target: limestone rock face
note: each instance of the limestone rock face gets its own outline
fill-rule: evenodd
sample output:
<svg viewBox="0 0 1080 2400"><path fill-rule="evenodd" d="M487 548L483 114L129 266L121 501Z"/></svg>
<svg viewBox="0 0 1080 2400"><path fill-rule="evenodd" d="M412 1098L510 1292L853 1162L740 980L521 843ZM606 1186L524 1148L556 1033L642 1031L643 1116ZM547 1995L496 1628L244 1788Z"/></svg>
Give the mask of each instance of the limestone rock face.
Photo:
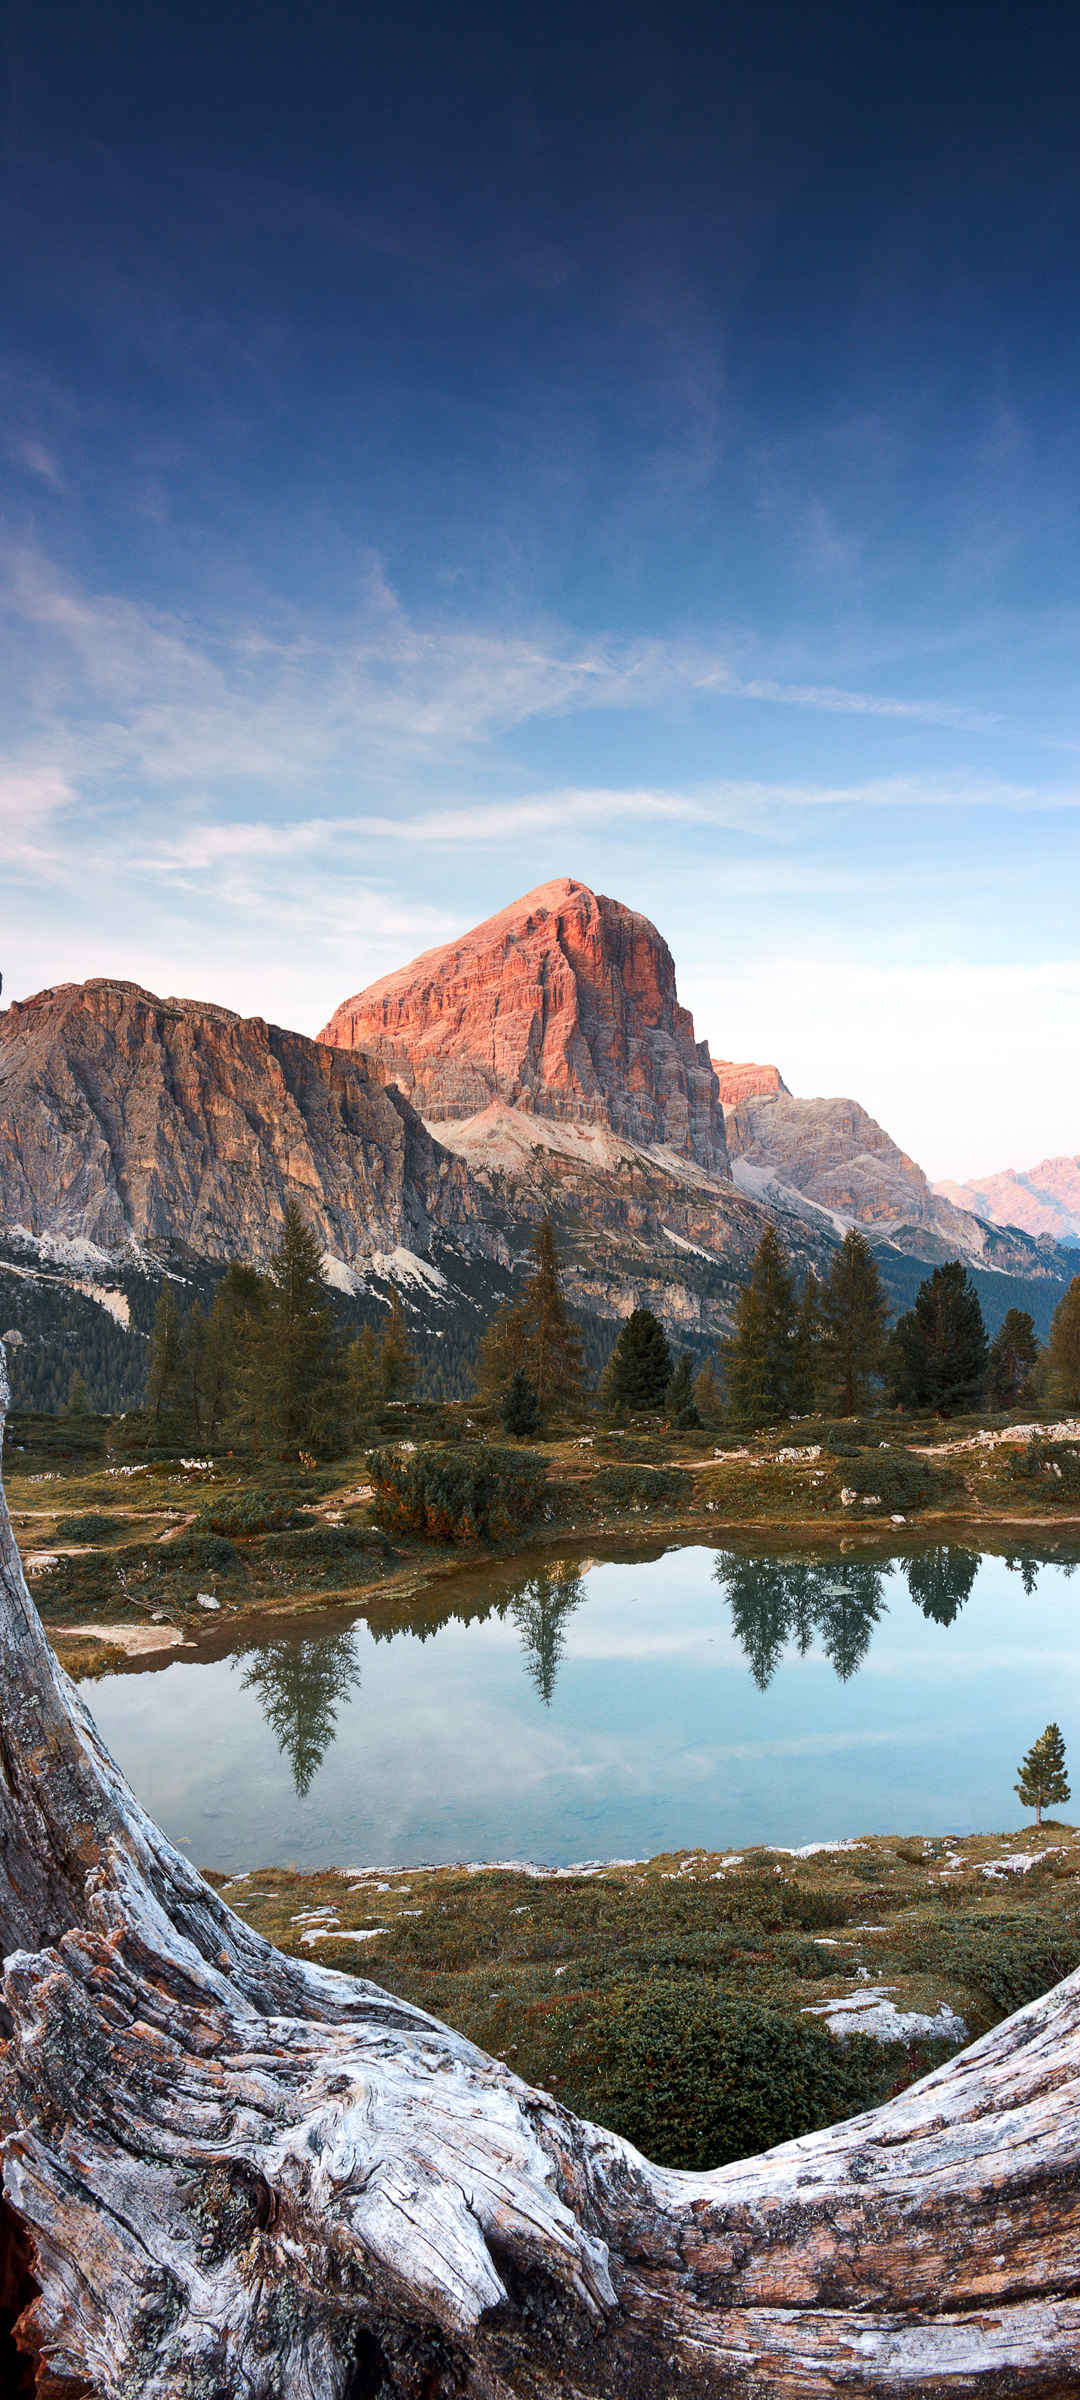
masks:
<svg viewBox="0 0 1080 2400"><path fill-rule="evenodd" d="M433 950L342 1004L323 1031L323 1041L366 1052L428 1122L473 1120L494 1103L549 1119L603 1126L635 1144L663 1147L720 1177L729 1174L723 1115L706 1044L696 1041L691 1015L678 1003L672 955L649 919L569 878L543 885L459 939Z"/></svg>
<svg viewBox="0 0 1080 2400"><path fill-rule="evenodd" d="M1007 1170L965 1183L942 1181L933 1187L942 1198L998 1225L1018 1227L1036 1238L1047 1236L1069 1245L1080 1243L1080 1156L1067 1155L1046 1159L1028 1171Z"/></svg>
<svg viewBox="0 0 1080 2400"><path fill-rule="evenodd" d="M424 1252L435 1230L454 1232L470 1222L478 1202L466 1166L440 1148L399 1093L388 1090L364 1059L213 1005L157 997L128 982L97 980L54 988L0 1013L0 1222L39 1235L70 1236L112 1249L128 1243L176 1242L207 1258L265 1259L278 1244L286 1203L295 1198L329 1253L351 1265L400 1246Z"/></svg>
<svg viewBox="0 0 1080 2400"><path fill-rule="evenodd" d="M778 1068L773 1065L724 1060L713 1057L711 1063L718 1082L720 1100L726 1112L747 1099L755 1097L774 1097L789 1092Z"/></svg>
<svg viewBox="0 0 1080 2400"><path fill-rule="evenodd" d="M779 1092L759 1091L739 1101L727 1114L727 1137L738 1180L755 1189L753 1169L850 1221L886 1226L893 1221L932 1223L935 1212L934 1197L924 1174L859 1103L849 1099L795 1098L781 1085Z"/></svg>

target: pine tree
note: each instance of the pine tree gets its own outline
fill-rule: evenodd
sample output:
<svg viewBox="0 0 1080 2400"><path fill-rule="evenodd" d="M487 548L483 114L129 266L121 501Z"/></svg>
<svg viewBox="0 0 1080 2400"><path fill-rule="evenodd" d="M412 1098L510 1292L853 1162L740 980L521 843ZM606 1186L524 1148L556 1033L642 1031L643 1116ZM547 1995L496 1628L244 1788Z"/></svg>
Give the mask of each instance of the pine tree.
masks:
<svg viewBox="0 0 1080 2400"><path fill-rule="evenodd" d="M541 1423L539 1400L536 1390L523 1369L517 1368L513 1375L504 1396L500 1413L505 1431L515 1438L522 1439L534 1438L540 1431Z"/></svg>
<svg viewBox="0 0 1080 2400"><path fill-rule="evenodd" d="M540 1569L511 1597L511 1611L521 1634L528 1672L546 1706L550 1706L565 1645L565 1621L584 1599L580 1570L567 1561Z"/></svg>
<svg viewBox="0 0 1080 2400"><path fill-rule="evenodd" d="M683 1351L678 1359L668 1385L665 1400L668 1417L677 1430L691 1430L700 1426L701 1421L694 1399L690 1355Z"/></svg>
<svg viewBox="0 0 1080 2400"><path fill-rule="evenodd" d="M399 1294L395 1289L391 1298L389 1316L383 1330L379 1349L378 1372L381 1398L386 1401L406 1398L416 1383L417 1363L409 1341L404 1311Z"/></svg>
<svg viewBox="0 0 1080 2400"><path fill-rule="evenodd" d="M231 1261L216 1289L201 1347L200 1382L200 1412L203 1429L202 1437L211 1446L228 1427L247 1433L255 1430L245 1407L254 1353L267 1304L267 1285L257 1270L242 1261Z"/></svg>
<svg viewBox="0 0 1080 2400"><path fill-rule="evenodd" d="M76 1367L70 1378L67 1400L67 1413L71 1416L82 1416L88 1412L88 1396L86 1383L82 1372Z"/></svg>
<svg viewBox="0 0 1080 2400"><path fill-rule="evenodd" d="M793 1342L791 1389L791 1413L796 1416L810 1415L818 1405L822 1376L821 1358L823 1339L822 1296L821 1283L811 1267L806 1275L800 1300Z"/></svg>
<svg viewBox="0 0 1080 2400"><path fill-rule="evenodd" d="M1014 1787L1025 1808L1035 1807L1037 1824L1041 1824L1043 1807L1065 1804L1070 1799L1070 1787L1067 1779L1065 1745L1059 1726L1052 1721L1025 1756L1018 1770L1018 1781Z"/></svg>
<svg viewBox="0 0 1080 2400"><path fill-rule="evenodd" d="M927 1619L944 1626L951 1624L970 1595L978 1570L978 1556L956 1546L941 1546L931 1550L921 1552L906 1562L905 1571L910 1595Z"/></svg>
<svg viewBox="0 0 1080 2400"><path fill-rule="evenodd" d="M269 1262L266 1303L254 1348L248 1382L261 1446L282 1456L295 1456L300 1448L331 1452L340 1444L344 1397L342 1373L323 1281L319 1243L293 1201L286 1208L281 1244Z"/></svg>
<svg viewBox="0 0 1080 2400"><path fill-rule="evenodd" d="M1080 1405L1080 1275L1073 1279L1053 1315L1045 1356L1046 1395L1052 1405L1073 1408Z"/></svg>
<svg viewBox="0 0 1080 2400"><path fill-rule="evenodd" d="M791 1414L795 1364L796 1306L792 1281L775 1228L768 1224L762 1233L749 1278L738 1299L734 1331L726 1352L729 1410L736 1426L751 1428L779 1422Z"/></svg>
<svg viewBox="0 0 1080 2400"><path fill-rule="evenodd" d="M989 1358L989 1398L993 1409L1009 1410L1019 1406L1028 1393L1039 1350L1033 1318L1029 1312L1014 1307L1009 1309L990 1347Z"/></svg>
<svg viewBox="0 0 1080 2400"><path fill-rule="evenodd" d="M708 1427L714 1425L720 1417L723 1406L723 1396L721 1387L711 1360L707 1360L700 1369L694 1383L693 1392L694 1402L701 1420Z"/></svg>
<svg viewBox="0 0 1080 2400"><path fill-rule="evenodd" d="M834 1257L822 1296L823 1351L822 1362L830 1400L840 1415L855 1416L865 1409L882 1368L888 1306L876 1260L864 1234L852 1226Z"/></svg>
<svg viewBox="0 0 1080 2400"><path fill-rule="evenodd" d="M363 1432L376 1414L382 1395L379 1348L373 1324L366 1323L357 1337L350 1343L346 1355L346 1393L349 1424L354 1437Z"/></svg>
<svg viewBox="0 0 1080 2400"><path fill-rule="evenodd" d="M615 1413L657 1410L664 1405L672 1370L671 1356L663 1327L653 1312L646 1307L634 1310L621 1328L603 1378L602 1389L604 1398Z"/></svg>
<svg viewBox="0 0 1080 2400"><path fill-rule="evenodd" d="M961 1260L938 1267L920 1286L913 1309L899 1319L889 1346L887 1372L893 1398L903 1406L936 1411L944 1416L979 1404L985 1389L989 1353L979 1297Z"/></svg>
<svg viewBox="0 0 1080 2400"><path fill-rule="evenodd" d="M550 1218L538 1227L533 1240L533 1268L518 1302L499 1311L484 1335L477 1356L475 1375L479 1396L490 1403L499 1403L517 1369L523 1370L536 1392L542 1418L558 1405L571 1406L580 1399L583 1386L581 1341L569 1315L561 1287L557 1246Z"/></svg>
<svg viewBox="0 0 1080 2400"><path fill-rule="evenodd" d="M144 1398L145 1410L156 1432L173 1416L177 1408L182 1358L182 1325L172 1282L166 1276L162 1282L154 1317Z"/></svg>
<svg viewBox="0 0 1080 2400"><path fill-rule="evenodd" d="M356 1654L354 1630L350 1627L335 1635L299 1641L283 1639L239 1655L244 1666L243 1689L254 1691L265 1719L289 1763L298 1797L305 1797L326 1752L335 1738L338 1707L360 1686L361 1670Z"/></svg>

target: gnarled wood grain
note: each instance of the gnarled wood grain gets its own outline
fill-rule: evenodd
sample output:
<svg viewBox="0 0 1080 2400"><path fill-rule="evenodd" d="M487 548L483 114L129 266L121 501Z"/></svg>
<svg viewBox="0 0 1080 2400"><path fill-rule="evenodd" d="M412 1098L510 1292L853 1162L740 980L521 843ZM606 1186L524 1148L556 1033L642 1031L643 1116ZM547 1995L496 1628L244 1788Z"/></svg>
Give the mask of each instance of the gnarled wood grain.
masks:
<svg viewBox="0 0 1080 2400"><path fill-rule="evenodd" d="M706 2176L659 2171L617 2137L576 2119L439 2023L367 1983L284 1958L241 1923L142 1813L45 1641L23 1578L0 1488L0 1939L5 1957L0 2102L4 2195L32 2248L37 2294L20 2327L52 2389L86 2386L113 2400L655 2400L709 2394L823 2400L825 2395L1066 2395L1080 2381L1080 1975L880 2110Z"/></svg>

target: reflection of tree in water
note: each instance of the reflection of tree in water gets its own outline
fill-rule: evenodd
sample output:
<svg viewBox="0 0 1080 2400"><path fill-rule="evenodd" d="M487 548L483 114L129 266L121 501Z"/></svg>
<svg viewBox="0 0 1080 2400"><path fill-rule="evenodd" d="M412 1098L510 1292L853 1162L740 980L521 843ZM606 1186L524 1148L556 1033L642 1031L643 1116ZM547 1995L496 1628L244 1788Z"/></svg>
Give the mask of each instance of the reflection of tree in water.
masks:
<svg viewBox="0 0 1080 2400"><path fill-rule="evenodd" d="M1038 1573L1037 1563L1029 1556L1023 1555L1008 1555L1004 1561L1008 1570L1019 1573L1025 1594L1030 1596L1037 1589Z"/></svg>
<svg viewBox="0 0 1080 2400"><path fill-rule="evenodd" d="M528 1672L546 1705L551 1703L560 1662L565 1648L565 1621L584 1599L581 1571L568 1562L561 1562L539 1569L509 1591L510 1611L521 1634Z"/></svg>
<svg viewBox="0 0 1080 2400"><path fill-rule="evenodd" d="M922 1553L906 1562L906 1576L911 1597L926 1618L944 1626L951 1624L970 1595L978 1570L978 1558L964 1549L953 1546L942 1546Z"/></svg>
<svg viewBox="0 0 1080 2400"><path fill-rule="evenodd" d="M361 1674L352 1627L335 1635L298 1641L280 1639L239 1655L239 1663L244 1666L243 1688L254 1691L266 1721L290 1764L297 1795L305 1797L335 1735L338 1706L359 1686Z"/></svg>
<svg viewBox="0 0 1080 2400"><path fill-rule="evenodd" d="M733 1630L744 1648L753 1677L761 1690L767 1689L787 1645L794 1642L804 1656L817 1634L839 1677L846 1680L864 1659L874 1626L885 1608L882 1567L860 1559L828 1565L798 1560L757 1559L719 1552L713 1569L732 1610Z"/></svg>

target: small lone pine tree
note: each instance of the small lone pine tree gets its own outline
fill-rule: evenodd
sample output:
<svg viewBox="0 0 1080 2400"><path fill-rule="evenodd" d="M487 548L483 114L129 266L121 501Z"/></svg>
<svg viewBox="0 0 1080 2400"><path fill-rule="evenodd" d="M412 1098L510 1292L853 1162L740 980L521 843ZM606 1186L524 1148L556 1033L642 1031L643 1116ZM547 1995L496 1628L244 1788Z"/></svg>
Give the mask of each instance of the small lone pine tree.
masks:
<svg viewBox="0 0 1080 2400"><path fill-rule="evenodd" d="M615 1412L655 1410L664 1406L672 1371L671 1355L663 1327L653 1312L647 1308L636 1308L621 1328L603 1379L604 1396Z"/></svg>
<svg viewBox="0 0 1080 2400"><path fill-rule="evenodd" d="M88 1396L86 1383L80 1369L75 1368L70 1379L67 1402L67 1413L72 1416L86 1415L88 1409Z"/></svg>
<svg viewBox="0 0 1080 2400"><path fill-rule="evenodd" d="M1052 1721L1025 1756L1018 1771L1018 1780L1014 1788L1026 1808L1035 1807L1037 1824L1041 1824L1043 1807L1066 1803L1070 1797L1070 1787L1067 1779L1065 1745L1059 1726Z"/></svg>

